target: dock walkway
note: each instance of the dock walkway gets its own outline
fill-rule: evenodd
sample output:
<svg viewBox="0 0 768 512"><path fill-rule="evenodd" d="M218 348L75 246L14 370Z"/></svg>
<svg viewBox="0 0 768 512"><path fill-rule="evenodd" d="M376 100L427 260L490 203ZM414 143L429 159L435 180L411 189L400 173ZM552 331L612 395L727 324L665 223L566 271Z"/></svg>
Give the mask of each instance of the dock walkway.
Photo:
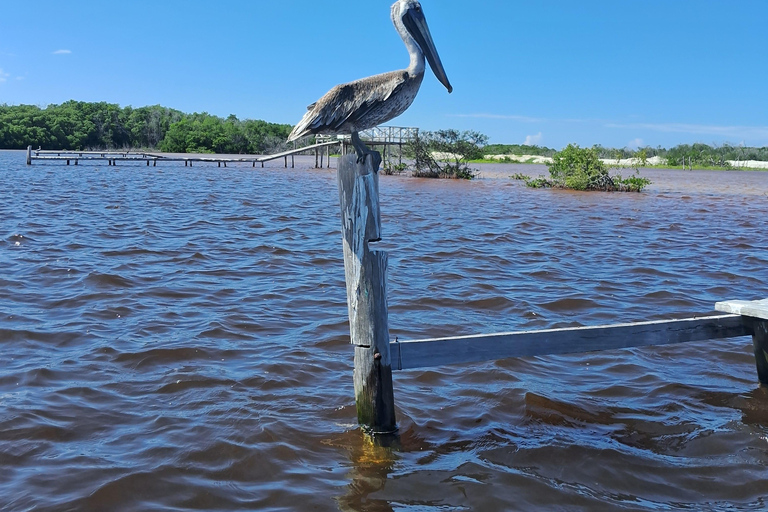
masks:
<svg viewBox="0 0 768 512"><path fill-rule="evenodd" d="M251 163L254 168L259 162L262 168L268 162L282 158L287 169L290 156L291 168L295 167L294 155L315 152L315 168L330 167L331 147L339 146L341 155L347 154L351 141L349 136L319 136L315 136L315 143L268 155L235 157L227 156L191 154L187 156L183 155L169 155L151 152L111 151L42 150L42 149L33 150L31 145L27 149L27 166L36 161L66 162L66 165L77 165L82 161L105 161L110 166L115 166L119 162L146 162L147 166L157 166L157 162L183 162L190 167L195 163L215 163L220 167L235 163ZM370 146L384 146L384 160L387 158L386 147L397 145L400 149L399 155L402 160L402 147L409 141L418 135L418 128L388 127L376 127L360 133L362 139ZM305 138L305 143L312 138Z"/></svg>
<svg viewBox="0 0 768 512"><path fill-rule="evenodd" d="M313 150L318 157L320 150L338 145L340 141L330 141L301 147L275 154L259 156L227 157L213 155L207 156L200 155L180 156L146 152L112 151L33 150L28 146L27 164L31 166L34 161L47 161L66 162L66 165L77 165L82 161L105 161L109 166L113 166L120 162L146 162L147 166L157 166L157 162L184 162L186 166L191 166L195 163L213 163L226 167L228 163L251 163L254 168L258 162L263 167L266 162L283 158L285 162L285 167L288 167L288 158L291 157L292 167L294 163L293 156Z"/></svg>

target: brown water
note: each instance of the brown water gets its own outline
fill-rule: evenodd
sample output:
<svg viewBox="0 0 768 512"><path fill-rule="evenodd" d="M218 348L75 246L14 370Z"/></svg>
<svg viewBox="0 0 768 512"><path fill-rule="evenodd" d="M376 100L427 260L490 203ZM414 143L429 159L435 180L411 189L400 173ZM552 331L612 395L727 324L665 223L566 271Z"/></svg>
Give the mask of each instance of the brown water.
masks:
<svg viewBox="0 0 768 512"><path fill-rule="evenodd" d="M648 349L528 359L395 373L395 390L402 446L393 451L370 445L356 427L334 171L308 170L310 158L294 169L165 165L159 167L24 165L24 153L0 151L0 356L0 511L359 510L384 511L511 510L765 510L768 506L768 393L757 384L750 338ZM530 190L503 176L535 167L484 166L485 180L452 183L382 176L384 242L390 252L390 327L400 339L668 318L710 312L717 300L768 298L768 173L647 171L655 183L646 193L629 195Z"/></svg>

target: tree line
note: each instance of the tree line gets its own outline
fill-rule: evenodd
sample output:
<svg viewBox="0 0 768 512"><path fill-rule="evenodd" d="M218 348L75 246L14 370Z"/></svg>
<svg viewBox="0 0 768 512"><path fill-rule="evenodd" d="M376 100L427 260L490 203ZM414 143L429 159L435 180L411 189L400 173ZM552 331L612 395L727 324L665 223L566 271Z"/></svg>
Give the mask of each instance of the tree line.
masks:
<svg viewBox="0 0 768 512"><path fill-rule="evenodd" d="M691 145L687 144L678 145L670 149L646 146L635 149L625 148L617 149L597 145L593 147L598 157L604 159L623 159L638 158L642 160L656 156L666 159L667 165L674 166L691 165L709 167L729 167L728 161L743 161L747 160L768 161L768 147L751 147L730 144L714 145L696 143ZM553 157L559 150L540 146L491 144L483 147L483 154L488 155L529 155Z"/></svg>
<svg viewBox="0 0 768 512"><path fill-rule="evenodd" d="M674 166L690 165L708 167L730 167L729 161L743 161L747 160L768 161L768 147L749 147L741 145L734 145L726 143L721 145L711 145L700 143L691 144L683 144L667 149L660 147L655 148L648 146L635 149L624 148L622 149L608 148L598 145L594 147L600 159L619 159L638 158L642 160L656 156L666 159L667 165Z"/></svg>
<svg viewBox="0 0 768 512"><path fill-rule="evenodd" d="M51 105L45 108L29 105L12 106L0 104L0 149L25 149L29 145L51 150L126 149L148 149L179 153L267 154L283 149L292 127L286 124L277 124L259 120L240 120L234 115L224 118L204 113L189 114L159 105L136 108L102 102L96 103L70 101L57 105ZM648 147L615 149L598 145L594 147L600 158L613 159L663 157L672 166L686 165L721 167L729 167L728 161L760 160L768 162L768 147L761 148L727 144L711 145L698 143L678 145L670 149ZM487 136L473 141L482 155L499 155L506 154L552 156L558 151L547 147L525 145L487 144ZM448 152L436 141L431 141L435 151ZM443 130L435 133L454 134L455 130Z"/></svg>
<svg viewBox="0 0 768 512"><path fill-rule="evenodd" d="M128 107L121 108L118 104L69 101L58 105L50 105L45 108L29 105L10 106L0 104L0 149L25 149L29 145L51 150L127 149L138 148L183 153L199 152L206 153L263 154L283 146L292 127L285 124L277 124L259 120L240 120L234 115L224 118L204 113L189 114L158 105L138 108Z"/></svg>

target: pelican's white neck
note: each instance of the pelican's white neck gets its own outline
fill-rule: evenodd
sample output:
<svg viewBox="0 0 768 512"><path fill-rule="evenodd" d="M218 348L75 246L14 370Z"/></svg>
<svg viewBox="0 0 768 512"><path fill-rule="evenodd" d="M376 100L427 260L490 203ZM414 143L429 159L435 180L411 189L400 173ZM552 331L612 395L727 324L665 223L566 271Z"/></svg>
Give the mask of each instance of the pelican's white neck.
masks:
<svg viewBox="0 0 768 512"><path fill-rule="evenodd" d="M407 69L409 75L414 76L424 75L425 71L425 57L424 53L415 40L410 34L406 28L399 14L399 10L396 11L393 5L392 16L393 24L403 40L410 56L410 63Z"/></svg>

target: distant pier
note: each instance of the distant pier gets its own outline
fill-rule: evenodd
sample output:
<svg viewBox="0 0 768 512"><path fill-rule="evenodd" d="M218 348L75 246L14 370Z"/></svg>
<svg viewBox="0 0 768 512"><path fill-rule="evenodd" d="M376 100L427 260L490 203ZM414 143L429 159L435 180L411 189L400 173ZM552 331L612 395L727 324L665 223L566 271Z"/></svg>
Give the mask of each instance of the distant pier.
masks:
<svg viewBox="0 0 768 512"><path fill-rule="evenodd" d="M259 156L227 157L215 155L192 154L186 155L169 155L151 152L109 150L105 151L49 150L27 148L26 165L32 165L35 161L52 162L66 162L66 165L77 165L81 162L106 162L108 166L115 166L119 162L146 162L146 166L156 167L159 162L184 162L185 166L192 167L195 163L217 164L218 167L227 167L227 164L249 163L254 167L260 163L262 168L266 162L283 159L285 168L289 167L289 158L291 168L295 167L295 155L314 152L316 168L330 167L331 148L338 146L342 156L348 153L351 142L349 136L316 136L313 143L274 154ZM397 145L400 149L398 155L402 163L402 147L418 135L418 128L388 127L378 127L360 133L361 137L369 146L381 146L386 160L388 147Z"/></svg>

